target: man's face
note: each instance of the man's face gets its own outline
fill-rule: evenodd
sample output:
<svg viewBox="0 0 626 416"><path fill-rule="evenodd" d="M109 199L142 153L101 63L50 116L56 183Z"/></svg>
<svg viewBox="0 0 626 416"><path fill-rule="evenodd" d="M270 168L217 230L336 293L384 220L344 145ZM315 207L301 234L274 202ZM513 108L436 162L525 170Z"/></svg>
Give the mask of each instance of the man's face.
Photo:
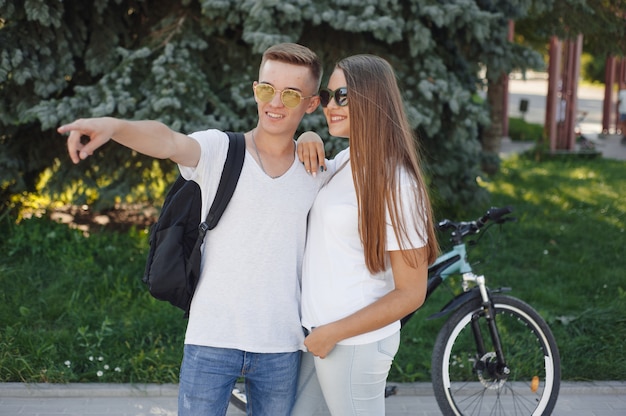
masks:
<svg viewBox="0 0 626 416"><path fill-rule="evenodd" d="M258 98L260 94L254 95L258 106L259 124L262 129L271 134L282 134L293 136L304 114L313 112L319 104L316 88L316 83L307 67L269 60L259 69L259 80L253 85L266 84L272 86L276 92L269 101L265 102ZM296 106L292 108L285 105L281 99L281 94L285 89L299 92L302 98ZM294 93L290 91L284 95L289 95L293 102ZM285 101L290 104L289 98L285 96Z"/></svg>

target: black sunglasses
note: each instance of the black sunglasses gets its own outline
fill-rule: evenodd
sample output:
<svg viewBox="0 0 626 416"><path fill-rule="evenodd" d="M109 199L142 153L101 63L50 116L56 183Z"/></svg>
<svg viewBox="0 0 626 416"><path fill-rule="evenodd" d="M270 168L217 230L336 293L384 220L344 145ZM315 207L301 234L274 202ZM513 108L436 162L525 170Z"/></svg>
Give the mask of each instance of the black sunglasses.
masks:
<svg viewBox="0 0 626 416"><path fill-rule="evenodd" d="M321 105L323 108L327 107L331 99L334 98L337 105L341 107L348 105L348 101L347 94L348 92L347 87L341 87L334 90L335 91L326 88L319 91L319 94Z"/></svg>

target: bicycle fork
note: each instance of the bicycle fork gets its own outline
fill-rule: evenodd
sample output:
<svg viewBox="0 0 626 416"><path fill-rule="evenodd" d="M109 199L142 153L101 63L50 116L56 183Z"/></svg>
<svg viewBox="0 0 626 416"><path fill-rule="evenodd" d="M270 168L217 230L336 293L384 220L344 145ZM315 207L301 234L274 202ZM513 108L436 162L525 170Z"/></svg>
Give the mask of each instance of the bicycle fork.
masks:
<svg viewBox="0 0 626 416"><path fill-rule="evenodd" d="M462 286L464 291L469 290L469 283L474 283L478 288L480 293L482 310L480 312L474 313L471 319L471 326L477 349L477 357L476 370L481 373L486 370L490 376L498 381L506 381L510 373L510 369L507 365L496 323L496 315L494 306L491 300L485 284L485 277L482 275L478 276L472 272L462 273ZM495 367L493 360L493 355L488 352L484 342L483 335L480 328L480 318L484 318L486 321L495 355Z"/></svg>

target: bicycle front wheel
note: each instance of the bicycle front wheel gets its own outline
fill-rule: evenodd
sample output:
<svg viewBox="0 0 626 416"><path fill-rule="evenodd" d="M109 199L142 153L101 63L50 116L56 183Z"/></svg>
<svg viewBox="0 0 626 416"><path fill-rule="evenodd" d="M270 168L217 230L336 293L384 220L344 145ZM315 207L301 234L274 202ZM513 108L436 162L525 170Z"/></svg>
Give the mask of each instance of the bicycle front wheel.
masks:
<svg viewBox="0 0 626 416"><path fill-rule="evenodd" d="M475 299L461 306L446 322L437 337L432 358L432 381L437 402L444 415L550 415L556 403L560 386L560 360L556 341L548 325L533 308L521 300L505 295L493 295L492 299L495 310L495 320L508 370L504 370L497 365L495 352L480 298Z"/></svg>

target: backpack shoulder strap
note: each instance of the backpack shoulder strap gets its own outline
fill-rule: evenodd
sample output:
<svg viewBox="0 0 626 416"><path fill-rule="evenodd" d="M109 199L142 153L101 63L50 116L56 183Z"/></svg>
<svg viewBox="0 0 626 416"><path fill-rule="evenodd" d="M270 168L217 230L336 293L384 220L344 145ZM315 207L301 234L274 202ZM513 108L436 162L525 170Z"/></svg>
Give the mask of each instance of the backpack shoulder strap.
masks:
<svg viewBox="0 0 626 416"><path fill-rule="evenodd" d="M206 221L200 224L199 230L202 238L207 231L215 228L227 206L233 194L240 176L245 156L245 139L242 133L225 132L229 135L229 146L227 155L216 195L207 216Z"/></svg>

